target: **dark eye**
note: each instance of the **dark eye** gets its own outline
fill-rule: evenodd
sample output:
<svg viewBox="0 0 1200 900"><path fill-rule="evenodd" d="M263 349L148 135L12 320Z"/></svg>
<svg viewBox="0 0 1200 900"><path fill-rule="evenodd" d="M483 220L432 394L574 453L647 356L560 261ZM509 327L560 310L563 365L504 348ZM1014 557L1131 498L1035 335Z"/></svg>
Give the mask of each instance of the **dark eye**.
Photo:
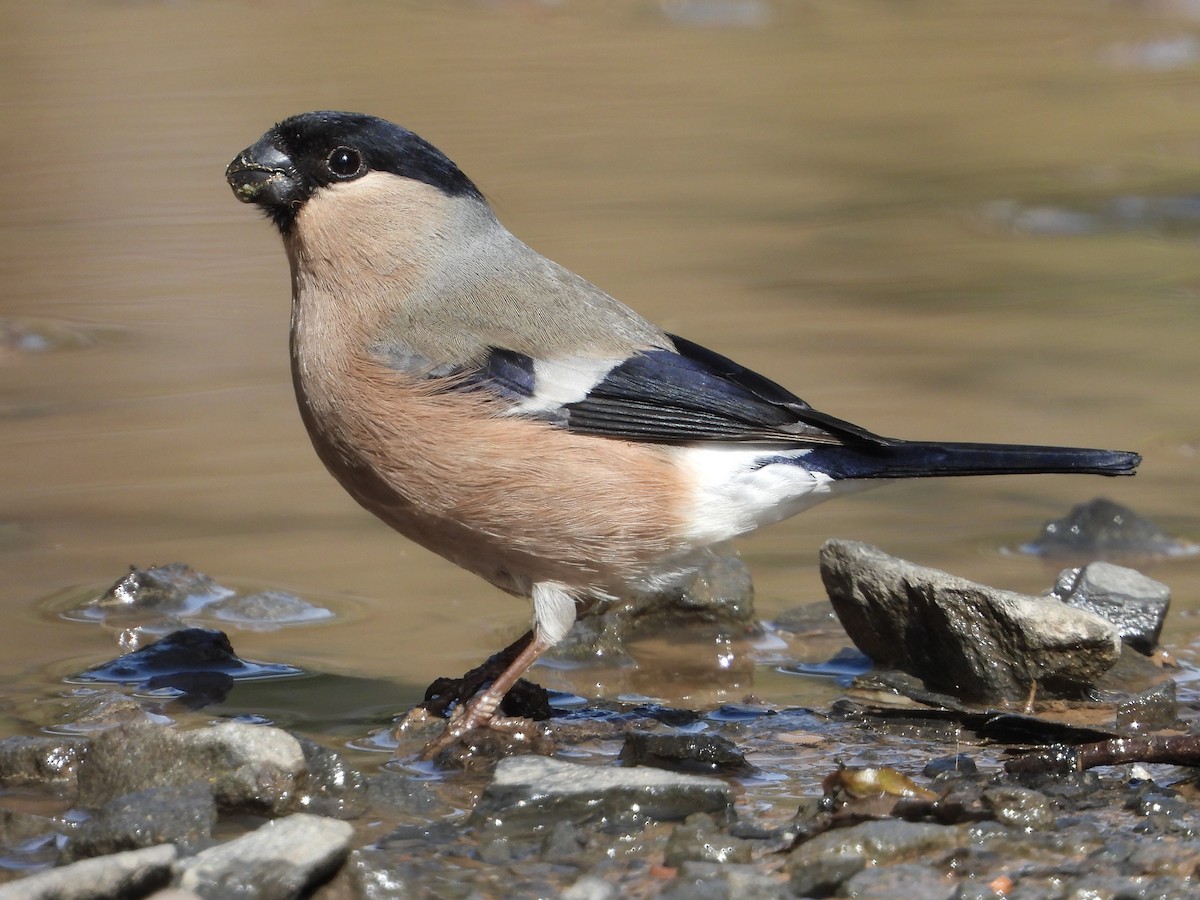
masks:
<svg viewBox="0 0 1200 900"><path fill-rule="evenodd" d="M338 147L331 152L326 161L326 166L331 174L339 178L348 178L358 174L363 166L361 156L357 151L347 147Z"/></svg>

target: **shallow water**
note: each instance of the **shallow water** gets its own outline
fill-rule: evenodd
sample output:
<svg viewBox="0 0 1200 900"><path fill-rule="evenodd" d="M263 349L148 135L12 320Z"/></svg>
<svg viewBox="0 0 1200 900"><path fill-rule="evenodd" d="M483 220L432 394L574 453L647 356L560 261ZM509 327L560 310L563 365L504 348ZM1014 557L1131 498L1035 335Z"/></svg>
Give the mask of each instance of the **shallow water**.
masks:
<svg viewBox="0 0 1200 900"><path fill-rule="evenodd" d="M1018 591L1049 589L1058 567L1009 551L1081 500L1108 495L1183 537L1200 538L1200 426L1195 345L1200 332L1200 216L1192 199L1200 182L1200 53L1188 49L1200 17L1193 4L1006 3L1001 9L947 4L724 2L334 4L3 3L0 108L5 120L0 315L17 338L0 343L0 733L27 731L42 720L31 709L67 676L119 653L119 633L56 616L64 599L104 589L133 565L184 560L228 584L283 587L338 612L335 622L231 635L240 654L330 674L319 692L278 683L229 706L351 741L415 699L432 677L466 669L523 630L527 608L397 537L353 504L317 463L294 408L287 363L288 278L273 229L233 199L221 175L228 160L283 115L331 106L372 112L407 124L443 148L479 183L513 232L665 326L761 370L823 409L887 435L1134 448L1146 457L1137 479L1050 477L909 483L834 502L740 543L764 617L822 597L815 552L827 536L866 540L894 554ZM540 668L543 684L587 695L645 695L681 705L714 705L752 693L775 704L822 705L838 692L832 681L776 673L780 659L823 660L836 648L799 640L782 650L726 645L644 641L631 649L640 667ZM1200 645L1200 561L1185 558L1145 568L1175 592L1165 643L1190 660Z"/></svg>

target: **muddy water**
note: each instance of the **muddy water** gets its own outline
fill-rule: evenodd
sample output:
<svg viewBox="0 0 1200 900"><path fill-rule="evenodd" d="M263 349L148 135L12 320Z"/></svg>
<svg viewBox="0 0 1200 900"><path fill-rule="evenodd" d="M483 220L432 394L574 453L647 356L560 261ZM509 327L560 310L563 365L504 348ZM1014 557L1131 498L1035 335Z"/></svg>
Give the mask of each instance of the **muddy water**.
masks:
<svg viewBox="0 0 1200 900"><path fill-rule="evenodd" d="M396 537L350 502L316 462L299 422L287 379L287 267L273 230L229 194L223 166L277 118L311 108L362 109L405 123L443 148L481 185L513 232L673 330L756 367L822 408L881 432L911 437L1056 443L1141 450L1146 461L1137 479L1022 478L897 485L830 504L741 543L765 616L822 597L815 550L830 535L865 540L901 556L1017 590L1042 591L1057 569L1005 551L1078 502L1105 494L1184 536L1200 537L1200 429L1196 350L1200 329L1200 213L1189 202L1200 184L1200 25L1191 4L1015 3L997 7L711 0L609 3L76 3L5 3L0 58L3 135L0 314L15 337L0 350L0 690L6 697L0 733L29 729L29 707L68 674L116 653L116 635L50 614L55 603L112 582L129 566L184 560L227 583L284 587L339 611L337 623L233 636L242 654L368 679L384 679L400 708L433 676L465 668L522 629L523 606ZM540 681L585 693L635 692L695 705L756 693L778 703L821 703L832 690L822 681L777 675L770 652L736 646L737 665L721 667L725 646L678 649L660 642L638 647L641 669L542 670ZM1200 561L1149 568L1175 590L1169 644L1190 658L1200 629ZM346 731L356 731L353 697L340 702ZM281 694L281 707L304 709L304 697Z"/></svg>

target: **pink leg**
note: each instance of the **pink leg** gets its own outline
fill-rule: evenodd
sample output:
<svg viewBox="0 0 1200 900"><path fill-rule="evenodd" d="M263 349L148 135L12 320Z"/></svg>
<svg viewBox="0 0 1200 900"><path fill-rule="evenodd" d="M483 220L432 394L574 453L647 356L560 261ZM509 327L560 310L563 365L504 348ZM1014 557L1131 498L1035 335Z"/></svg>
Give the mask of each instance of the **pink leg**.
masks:
<svg viewBox="0 0 1200 900"><path fill-rule="evenodd" d="M512 687L551 645L536 635L488 688L464 705L458 708L442 733L427 745L421 755L422 759L430 759L471 730L489 725L496 720L496 713L504 697Z"/></svg>

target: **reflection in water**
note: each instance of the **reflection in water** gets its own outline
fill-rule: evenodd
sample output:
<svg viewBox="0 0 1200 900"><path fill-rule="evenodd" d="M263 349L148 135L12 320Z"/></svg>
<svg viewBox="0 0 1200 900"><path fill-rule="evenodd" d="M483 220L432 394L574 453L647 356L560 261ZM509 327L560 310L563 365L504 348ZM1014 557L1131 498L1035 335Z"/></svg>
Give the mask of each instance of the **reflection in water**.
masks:
<svg viewBox="0 0 1200 900"><path fill-rule="evenodd" d="M861 539L916 561L1008 588L1037 592L1052 586L1057 567L1001 552L1100 491L1184 538L1197 534L1196 252L1190 226L1128 222L1123 197L1190 197L1197 167L1191 70L1113 67L1106 53L1176 29L1166 13L1025 2L994 10L761 3L762 22L681 23L670 4L618 4L312 5L283 14L276 5L128 4L10 4L1 57L9 166L0 168L7 214L0 226L0 560L5 682L30 693L55 691L63 675L116 655L115 635L39 613L35 600L78 583L101 589L129 569L182 559L218 578L276 583L309 600L336 594L362 601L359 617L235 637L240 654L353 678L394 680L399 707L436 673L463 669L522 630L528 610L398 538L350 503L320 469L296 416L287 367L286 269L271 235L232 201L221 176L226 161L271 119L320 107L359 109L400 121L432 139L476 177L511 230L668 328L756 367L813 402L886 435L1127 447L1145 454L1141 475L1117 485L1053 477L890 487L814 511L742 544L764 615L822 598L815 551L827 536ZM759 667L704 695L714 704L753 692L780 702L818 702L828 687ZM1149 569L1178 599L1164 639L1187 650L1200 584L1196 561L1180 560ZM997 209L1085 211L1101 224L1078 233L1008 227ZM689 696L695 670L673 675L647 647L639 683L618 687L658 696ZM605 671L538 669L545 684L590 695L610 687ZM1105 210L1121 210L1120 227L1104 227ZM5 732L29 727L19 716L0 723Z"/></svg>

